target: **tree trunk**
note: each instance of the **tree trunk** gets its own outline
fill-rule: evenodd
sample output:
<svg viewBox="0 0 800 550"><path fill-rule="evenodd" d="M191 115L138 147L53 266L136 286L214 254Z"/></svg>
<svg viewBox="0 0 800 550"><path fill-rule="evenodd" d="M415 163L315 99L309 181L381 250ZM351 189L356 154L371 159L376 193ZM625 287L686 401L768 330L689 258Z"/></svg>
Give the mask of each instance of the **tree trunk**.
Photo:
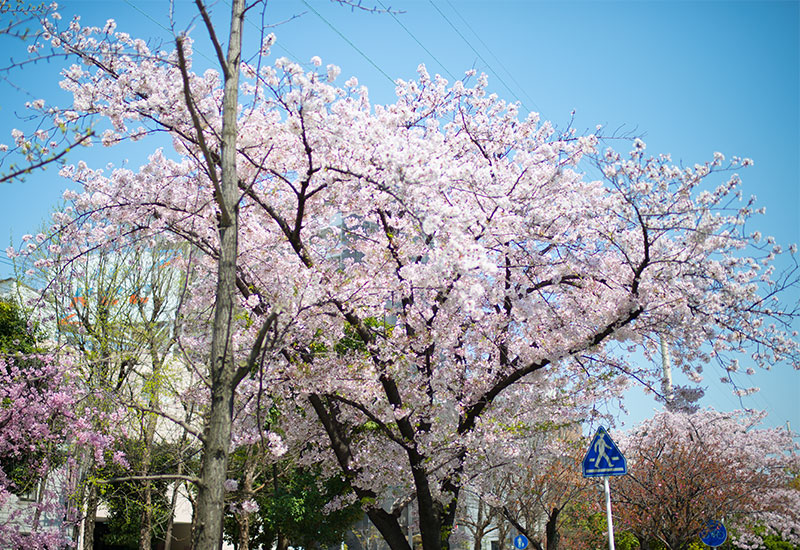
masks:
<svg viewBox="0 0 800 550"><path fill-rule="evenodd" d="M93 550L94 546L94 535L98 502L96 486L92 483L89 484L86 506L86 515L84 521L84 533L83 550Z"/></svg>
<svg viewBox="0 0 800 550"><path fill-rule="evenodd" d="M370 520L380 533L391 550L412 550L405 533L401 527L397 517L380 508L369 508L366 512Z"/></svg>
<svg viewBox="0 0 800 550"><path fill-rule="evenodd" d="M149 481L144 481L144 492L142 506L142 510L140 522L139 545L139 550L151 550L152 544L152 483Z"/></svg>
<svg viewBox="0 0 800 550"><path fill-rule="evenodd" d="M449 550L449 533L445 533L443 529L442 515L439 511L440 505L433 498L429 490L427 472L423 471L422 464L412 464L412 471L417 491L417 498L420 534L422 541L422 550ZM419 492L422 486L423 491Z"/></svg>
<svg viewBox="0 0 800 550"><path fill-rule="evenodd" d="M422 542L422 550L449 550L450 546L449 541L453 523L449 507L442 512L442 505L436 501L426 502L418 497L420 538ZM371 521L380 532L388 546L393 550L410 550L410 546L396 515L387 512L381 508L367 509L367 514ZM451 506L456 505L454 500Z"/></svg>
<svg viewBox="0 0 800 550"><path fill-rule="evenodd" d="M171 497L170 506L165 535L165 543L164 550L171 550L173 536L174 520L179 496L179 492L183 486L183 482L179 481L175 485ZM176 473L180 477L184 472L184 457L186 453L186 444L188 433L184 427L178 446L178 453L179 459L177 463ZM194 408L190 407L186 415L186 423L190 424L194 415ZM191 535L192 541L194 532L194 522L193 520ZM192 505L194 509L194 503ZM194 520L194 514L192 516Z"/></svg>
<svg viewBox="0 0 800 550"><path fill-rule="evenodd" d="M251 499L254 495L254 482L256 465L255 452L255 445L249 445L244 467L243 494L244 499ZM238 516L239 529L238 542L238 550L249 550L250 536L251 512Z"/></svg>
<svg viewBox="0 0 800 550"><path fill-rule="evenodd" d="M498 517L499 522L498 531L498 550L507 550L507 540L509 539L510 529L510 525L508 521L507 522L501 514Z"/></svg>
<svg viewBox="0 0 800 550"><path fill-rule="evenodd" d="M233 389L230 384L220 383L215 380L212 387L211 409L204 432L203 458L201 472L201 480L198 487L194 542L193 547L197 550L218 550L221 544L224 515L224 482L226 478L232 419Z"/></svg>
<svg viewBox="0 0 800 550"><path fill-rule="evenodd" d="M81 482L82 472L82 461L78 461L76 465L69 466L70 489L70 493L76 495L76 502L81 503L85 502L86 494L86 484ZM77 549L81 536L81 528L83 523L80 519L80 510L70 507L67 518L73 522L72 533L72 539Z"/></svg>
<svg viewBox="0 0 800 550"><path fill-rule="evenodd" d="M484 521L484 505L482 499L479 499L477 509L477 516L475 520L475 528L473 546L473 550L482 550L482 542L484 535L485 526Z"/></svg>
<svg viewBox="0 0 800 550"><path fill-rule="evenodd" d="M339 422L335 407L331 405L328 399L316 394L310 394L308 398L327 434L333 451L343 472L353 476L350 463L352 456L346 431ZM364 510L372 523L381 534L384 540L392 550L411 550L411 546L399 521L399 514L395 515L385 511L377 504ZM354 489L359 499L377 501L375 493L355 486ZM420 507L420 517L423 511Z"/></svg>
<svg viewBox="0 0 800 550"><path fill-rule="evenodd" d="M153 509L153 500L152 496L153 488L151 481L145 479L143 489L142 508L139 538L139 550L151 550L152 545ZM144 440L144 444L141 467L141 476L147 476L150 472L150 468L152 460L152 447L154 439L156 426L156 418L151 414L145 418ZM156 399L152 397L149 405L153 408L156 404Z"/></svg>
<svg viewBox="0 0 800 550"><path fill-rule="evenodd" d="M171 498L169 513L164 538L164 550L171 550L172 539L173 537L174 517L177 506L177 500L180 488L182 486L181 482L176 482ZM182 475L182 461L179 461L178 465L177 474Z"/></svg>
<svg viewBox="0 0 800 550"><path fill-rule="evenodd" d="M238 248L238 178L236 168L236 155L238 94L242 33L245 5L243 0L234 0L232 4L228 51L223 69L225 80L222 103L221 178L215 197L219 211L219 244L218 273L209 363L211 387L211 400L203 435L204 441L200 483L198 487L193 550L218 550L222 543L225 491L235 389L239 380L232 352L232 331ZM209 166L209 170L216 172L217 166ZM197 1L203 11L202 2Z"/></svg>
<svg viewBox="0 0 800 550"><path fill-rule="evenodd" d="M36 488L35 492L36 498L36 505L33 518L31 524L31 531L36 533L39 529L43 502L46 491L47 480L50 472L46 472L40 480L36 484Z"/></svg>
<svg viewBox="0 0 800 550"><path fill-rule="evenodd" d="M249 550L250 536L250 521L251 513L242 514L237 518L238 526L238 543L236 547L237 550Z"/></svg>
<svg viewBox="0 0 800 550"><path fill-rule="evenodd" d="M560 537L558 530L558 526L557 522L561 510L554 507L551 513L548 517L548 520L545 527L546 539L546 550L558 550L558 546Z"/></svg>
<svg viewBox="0 0 800 550"><path fill-rule="evenodd" d="M473 550L482 550L482 541L484 537L483 528L479 528L475 533L473 544Z"/></svg>

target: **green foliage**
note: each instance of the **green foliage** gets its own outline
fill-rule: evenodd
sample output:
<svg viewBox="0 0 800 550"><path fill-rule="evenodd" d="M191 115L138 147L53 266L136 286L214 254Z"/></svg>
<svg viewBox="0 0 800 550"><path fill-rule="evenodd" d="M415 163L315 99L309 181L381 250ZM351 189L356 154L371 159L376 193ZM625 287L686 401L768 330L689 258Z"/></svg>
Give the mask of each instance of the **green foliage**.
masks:
<svg viewBox="0 0 800 550"><path fill-rule="evenodd" d="M343 355L353 352L366 353L367 349L365 343L358 333L356 328L347 323L344 326L344 336L334 345L334 349L338 354ZM373 332L381 334L387 337L391 337L391 334L394 327L385 320L370 317L363 320L364 327Z"/></svg>
<svg viewBox="0 0 800 550"><path fill-rule="evenodd" d="M640 543L634 534L629 531L624 531L620 532L614 532L614 538L615 548L618 550L636 550L640 547Z"/></svg>
<svg viewBox="0 0 800 550"><path fill-rule="evenodd" d="M135 475L143 460L145 446L141 440L128 439L119 441L115 450L122 450L131 468L121 465L111 459L112 450L107 453L105 466L97 470L97 475L104 480L112 480L112 483L102 483L98 485L100 496L109 509L108 531L103 537L103 542L116 548L137 549L139 545L140 528L145 504L145 483L139 480L131 481L113 482L113 478L122 478ZM170 512L168 494L168 480L149 481L151 489L151 509L153 518L152 531L154 541L163 537ZM169 445L157 445L152 448L151 464L148 469L149 474L169 474L175 469L175 450Z"/></svg>
<svg viewBox="0 0 800 550"><path fill-rule="evenodd" d="M800 546L794 545L787 541L782 540L779 536L771 535L764 538L764 545L767 550L800 550Z"/></svg>
<svg viewBox="0 0 800 550"><path fill-rule="evenodd" d="M3 299L0 299L0 354L13 354L18 352L22 354L29 354L37 352L36 340L39 335L39 331L37 327L29 327L28 322L20 308L15 302Z"/></svg>
<svg viewBox="0 0 800 550"><path fill-rule="evenodd" d="M250 518L250 548L271 549L279 533L295 548L314 548L338 545L343 541L347 531L363 514L361 508L357 502L338 509L326 512L326 507L329 503L346 495L350 490L349 485L339 477L324 478L318 469L294 467L290 464L284 463L273 467L271 474L259 480L263 485L262 490L256 493L253 498L260 508ZM226 517L225 534L228 541L238 544L238 523L235 514L229 512Z"/></svg>
<svg viewBox="0 0 800 550"><path fill-rule="evenodd" d="M604 513L597 511L595 506L588 500L579 499L569 504L562 513L561 518L563 523L560 528L562 547L567 548L601 548L608 545L605 530L606 526Z"/></svg>
<svg viewBox="0 0 800 550"><path fill-rule="evenodd" d="M45 450L39 449L19 456L7 456L0 459L0 469L13 484L10 489L14 494L21 495L27 494L36 489L41 476L37 470L31 466L40 462L47 454Z"/></svg>
<svg viewBox="0 0 800 550"><path fill-rule="evenodd" d="M142 503L134 499L114 499L114 507L109 507L110 514L107 523L108 532L102 536L104 545L111 546L119 549L132 550L138 549L139 543L139 532L143 507ZM163 536L163 528L154 534L158 537Z"/></svg>
<svg viewBox="0 0 800 550"><path fill-rule="evenodd" d="M783 539L781 536L772 534L768 535L765 534L766 530L765 526L756 526L753 530L757 535L762 537L763 541L763 547L767 550L800 550L800 546L791 544L791 543ZM731 536L726 543L729 544Z"/></svg>

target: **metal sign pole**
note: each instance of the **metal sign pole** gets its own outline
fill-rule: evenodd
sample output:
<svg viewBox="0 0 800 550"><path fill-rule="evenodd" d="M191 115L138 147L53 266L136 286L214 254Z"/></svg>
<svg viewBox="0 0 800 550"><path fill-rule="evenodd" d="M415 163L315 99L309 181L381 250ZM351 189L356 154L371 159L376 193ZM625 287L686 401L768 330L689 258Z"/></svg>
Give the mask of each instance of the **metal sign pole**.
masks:
<svg viewBox="0 0 800 550"><path fill-rule="evenodd" d="M609 481L607 476L603 477L605 493L607 518L608 530L609 546L609 550L615 550L612 516L610 493Z"/></svg>

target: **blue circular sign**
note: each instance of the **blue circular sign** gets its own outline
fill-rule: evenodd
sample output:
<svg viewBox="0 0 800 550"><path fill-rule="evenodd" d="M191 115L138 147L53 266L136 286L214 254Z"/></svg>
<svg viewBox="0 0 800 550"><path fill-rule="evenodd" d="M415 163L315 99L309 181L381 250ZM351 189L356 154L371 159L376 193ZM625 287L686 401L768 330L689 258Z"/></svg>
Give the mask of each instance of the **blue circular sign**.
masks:
<svg viewBox="0 0 800 550"><path fill-rule="evenodd" d="M528 540L526 536L521 534L514 538L513 543L515 548L519 550L524 550L528 545Z"/></svg>
<svg viewBox="0 0 800 550"><path fill-rule="evenodd" d="M722 545L727 538L727 530L721 522L714 520L708 520L700 532L700 540L705 544L712 547L717 547Z"/></svg>

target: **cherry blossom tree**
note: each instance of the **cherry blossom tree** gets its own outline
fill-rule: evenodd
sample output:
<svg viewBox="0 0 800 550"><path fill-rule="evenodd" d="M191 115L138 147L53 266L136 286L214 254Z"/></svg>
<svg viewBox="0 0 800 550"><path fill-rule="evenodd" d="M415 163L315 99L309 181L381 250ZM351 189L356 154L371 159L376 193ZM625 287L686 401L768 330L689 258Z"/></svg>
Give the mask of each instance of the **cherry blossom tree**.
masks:
<svg viewBox="0 0 800 550"><path fill-rule="evenodd" d="M71 534L69 526L59 521L53 522L54 517L63 517L69 508L54 488L53 472L65 461L61 443L70 420L77 420L70 414L74 398L66 387L62 386L62 377L57 364L48 358L42 358L41 366L35 367L29 363L22 367L16 366L14 359L0 358L0 397L2 401L0 408L0 505L3 511L0 521L0 542L5 547L34 547L51 548L63 547ZM20 500L19 495L26 495L25 500Z"/></svg>
<svg viewBox="0 0 800 550"><path fill-rule="evenodd" d="M26 114L21 117L21 128L11 128L11 142L6 144L4 136L0 145L0 183L24 180L25 176L36 170L43 170L52 164L63 164L70 149L78 145L88 142L93 134L90 128L84 128L79 125L58 123L52 124L52 119L46 115L49 111L43 99L34 99L25 104ZM29 2L22 0L11 0L0 3L0 46L5 51L14 51L14 42L25 43L45 32L39 22L43 17L54 16L58 17L55 3ZM38 59L23 57L7 59L7 65L0 65L0 83L33 95L27 90L22 90L13 77L15 72Z"/></svg>
<svg viewBox="0 0 800 550"><path fill-rule="evenodd" d="M0 544L4 547L61 548L66 546L72 537L72 530L79 519L70 499L77 489L74 473L77 465L70 451L81 445L90 448L99 459L112 439L94 429L89 415L79 415L76 409L86 393L76 381L73 359L67 356L56 357L36 343L37 335L20 316L19 309L11 302L0 301L0 445Z"/></svg>
<svg viewBox="0 0 800 550"><path fill-rule="evenodd" d="M209 312L207 329L186 340L185 345L207 361L203 468L198 482L195 549L217 548L221 534L227 459L233 442L263 437L263 409L276 403L289 403L275 429L289 441L317 441L306 448L304 457L344 476L375 526L394 550L410 548L399 516L411 500L416 506L423 549L447 549L462 486L485 467L488 454L517 455L516 437L557 420L579 418L598 399L614 398L632 378L654 385L659 370L627 361L624 347L655 353L661 336L673 344L676 363L697 378L692 366L712 357L735 369L728 356L751 347L756 364L800 363L798 343L787 331L795 313L781 305L782 290L797 280L772 267L781 247L742 230L755 211L752 201L740 201L738 170L752 161L720 154L695 167L676 166L667 155L647 156L641 139L626 154L605 148L602 135L578 135L570 128L560 131L487 92L487 78L471 74L452 84L420 67L417 81L397 81L395 103L372 106L366 89L354 77L337 87L338 68L313 57L309 68L282 58L267 62L271 35L252 56L241 55L244 1L234 0L226 55L203 3L196 1L220 64L220 71L192 72L192 39L176 32L175 50L160 52L107 24L104 28L83 28L76 19L63 29L48 18L49 41L35 44L80 56L63 74L62 87L73 95L73 104L54 115L66 120L91 115L104 125L103 145L169 132L174 150L155 149L140 169L95 170L82 162L61 171L83 189L73 197L94 223L74 224L68 211L56 217L64 239L101 245L111 239L141 239L157 233L193 248L199 256L187 311ZM236 389L244 382L252 419L232 426Z"/></svg>
<svg viewBox="0 0 800 550"><path fill-rule="evenodd" d="M533 548L540 550L556 550L561 547L562 526L573 519L571 509L576 503L587 500L595 493L592 482L581 476L581 462L585 453L587 442L572 429L545 439L531 450L530 455L519 461L511 468L504 469L504 479L489 484L489 489L494 491L499 511L519 532L527 536Z"/></svg>
<svg viewBox="0 0 800 550"><path fill-rule="evenodd" d="M671 550L685 550L695 540L708 520L724 520L736 546L742 548L760 548L765 535L776 535L794 544L800 543L800 491L793 485L800 463L791 434L784 428L757 428L763 416L738 413L722 413L707 409L691 414L679 412L662 412L641 424L619 441L628 462L628 475L618 478L614 485L615 517L621 528L631 530L644 549L657 540Z"/></svg>
<svg viewBox="0 0 800 550"><path fill-rule="evenodd" d="M79 514L84 548L93 548L97 508L102 502L117 512L120 493L110 485L122 485L136 494L136 505L124 507L129 514L133 508L141 515L135 519L140 547L149 549L154 534L157 487L186 476L180 470L185 453L175 452L182 422L187 422L178 397L193 380L180 354L172 353L181 322L192 323L192 318L179 317L181 296L187 279L173 266L181 251L160 249L153 240L123 250L107 247L61 262L61 247L77 246L75 242L61 242L56 235L24 235L23 242L36 242L42 251L25 257L25 261L36 266L21 285L28 293L25 318L8 314L19 310L0 300L0 353L6 353L7 343L16 342L15 365L40 364L34 353L34 334L27 325L47 327L37 333L49 348L68 358L62 375L71 378L70 387L80 388L71 402L71 416L86 418L97 433L112 433L119 446L106 450L106 458L121 455L126 448L124 460L111 464L98 457L91 440L82 444L66 439L58 449L70 450L71 487L62 489ZM16 460L17 469L29 473L38 484L39 475L22 460ZM166 474L163 447L168 444L173 469ZM96 411L116 412L113 424ZM159 467L155 465L159 450L162 457ZM72 223L80 223L80 211ZM44 289L40 294L33 291L34 287ZM92 243L83 243L92 250Z"/></svg>

